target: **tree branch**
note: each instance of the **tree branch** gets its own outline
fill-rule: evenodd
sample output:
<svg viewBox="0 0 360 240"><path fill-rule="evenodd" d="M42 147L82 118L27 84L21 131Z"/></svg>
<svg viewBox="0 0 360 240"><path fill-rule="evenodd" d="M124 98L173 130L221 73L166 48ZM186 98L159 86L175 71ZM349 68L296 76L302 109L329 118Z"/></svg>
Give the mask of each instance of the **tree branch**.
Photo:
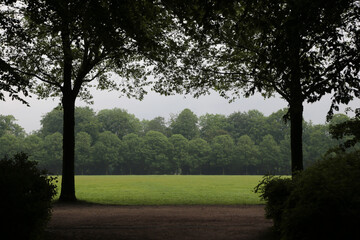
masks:
<svg viewBox="0 0 360 240"><path fill-rule="evenodd" d="M29 76L34 77L40 80L41 81L49 84L60 88L61 89L62 87L60 83L58 82L48 80L34 73L27 72L20 70L17 69L18 72L22 74L28 75Z"/></svg>

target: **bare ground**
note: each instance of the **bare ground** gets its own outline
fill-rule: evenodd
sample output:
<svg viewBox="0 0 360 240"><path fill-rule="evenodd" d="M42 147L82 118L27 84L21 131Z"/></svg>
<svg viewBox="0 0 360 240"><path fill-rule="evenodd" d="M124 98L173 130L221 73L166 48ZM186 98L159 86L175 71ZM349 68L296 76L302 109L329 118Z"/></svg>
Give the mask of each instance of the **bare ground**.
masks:
<svg viewBox="0 0 360 240"><path fill-rule="evenodd" d="M223 239L230 240L234 239L239 240L247 240L268 239L272 222L264 218L264 206L260 205L238 206L122 206L94 205L88 204L64 205L56 204L53 209L53 214L47 230L47 235L48 239L57 240L93 240L97 239L106 240L114 240L118 239L131 240L143 240L147 239L158 240L188 240L192 239L201 240L214 240Z"/></svg>

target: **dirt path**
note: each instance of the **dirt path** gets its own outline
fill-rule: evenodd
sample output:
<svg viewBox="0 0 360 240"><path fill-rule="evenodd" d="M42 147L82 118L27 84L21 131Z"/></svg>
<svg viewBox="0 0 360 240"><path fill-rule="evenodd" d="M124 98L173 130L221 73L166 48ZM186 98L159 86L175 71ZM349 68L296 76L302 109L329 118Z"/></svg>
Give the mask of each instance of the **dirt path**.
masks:
<svg viewBox="0 0 360 240"><path fill-rule="evenodd" d="M147 206L133 207L113 206L91 205L55 205L52 218L47 231L49 239L58 240L62 239L83 240L93 240L97 239L106 240L114 240L118 239L131 240L144 239L169 240L186 239L207 240L224 239L229 240L234 239L241 240L262 239L271 225L271 221L264 219L264 206Z"/></svg>

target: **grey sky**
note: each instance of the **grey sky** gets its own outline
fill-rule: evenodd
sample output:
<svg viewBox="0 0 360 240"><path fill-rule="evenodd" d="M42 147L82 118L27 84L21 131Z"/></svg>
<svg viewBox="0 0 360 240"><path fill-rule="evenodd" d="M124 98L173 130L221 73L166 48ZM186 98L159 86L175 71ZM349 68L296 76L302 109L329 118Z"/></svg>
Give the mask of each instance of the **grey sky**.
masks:
<svg viewBox="0 0 360 240"><path fill-rule="evenodd" d="M199 116L203 115L207 113L228 115L234 112L241 111L241 112L256 109L263 113L267 116L272 113L287 106L286 102L278 97L266 99L259 95L248 98L242 98L230 103L215 93L208 96L203 96L195 100L191 95L185 97L180 95L165 97L153 92L147 94L142 102L134 99L129 99L125 97L119 98L119 93L115 92L99 91L92 91L94 98L94 105L89 106L96 111L103 109L120 108L128 110L128 112L133 114L140 119L151 119L158 116L162 116L169 120L170 114L176 114L180 112L185 108L189 108ZM18 120L17 123L21 125L28 133L40 129L40 118L59 104L59 99L37 100L35 96L29 100L31 107L27 107L19 102L8 100L5 102L0 101L0 114L5 115L13 115ZM322 101L312 104L305 104L304 117L306 121L311 121L315 124L321 124L325 123L326 114L330 106L331 101L329 96L325 96ZM357 99L349 104L350 107L360 107L360 100ZM78 100L76 106L85 106L88 105ZM342 106L341 111L343 113L346 106Z"/></svg>

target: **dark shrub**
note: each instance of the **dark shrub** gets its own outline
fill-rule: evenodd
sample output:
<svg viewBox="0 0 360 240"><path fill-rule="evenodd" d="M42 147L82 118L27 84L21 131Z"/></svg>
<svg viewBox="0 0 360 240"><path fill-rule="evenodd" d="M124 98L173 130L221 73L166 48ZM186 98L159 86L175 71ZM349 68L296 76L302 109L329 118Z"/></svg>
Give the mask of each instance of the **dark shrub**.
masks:
<svg viewBox="0 0 360 240"><path fill-rule="evenodd" d="M7 158L0 160L0 212L1 220L0 225L1 231L0 233L1 239L39 239L51 215L51 201L56 192L56 186L51 182L55 179L47 176L45 171L40 171L36 166L36 162L27 161L27 154L20 153L11 158Z"/></svg>
<svg viewBox="0 0 360 240"><path fill-rule="evenodd" d="M281 229L285 239L360 239L360 157L360 152L353 152L353 153L337 155L336 157L329 157L306 170L299 176L294 179L294 187L287 201L283 217Z"/></svg>
<svg viewBox="0 0 360 240"><path fill-rule="evenodd" d="M287 200L291 192L292 188L292 182L291 178L285 178L273 176L264 176L263 180L261 181L255 189L255 193L261 193L260 197L266 202L265 210L266 212L266 218L273 219L274 223L274 230L279 231L286 200Z"/></svg>
<svg viewBox="0 0 360 240"><path fill-rule="evenodd" d="M274 225L281 235L281 239L294 240L317 239L360 239L360 151L346 154L339 154L335 156L329 157L317 163L292 179L287 180L273 177L265 178L258 188L266 202L266 215L274 220Z"/></svg>

